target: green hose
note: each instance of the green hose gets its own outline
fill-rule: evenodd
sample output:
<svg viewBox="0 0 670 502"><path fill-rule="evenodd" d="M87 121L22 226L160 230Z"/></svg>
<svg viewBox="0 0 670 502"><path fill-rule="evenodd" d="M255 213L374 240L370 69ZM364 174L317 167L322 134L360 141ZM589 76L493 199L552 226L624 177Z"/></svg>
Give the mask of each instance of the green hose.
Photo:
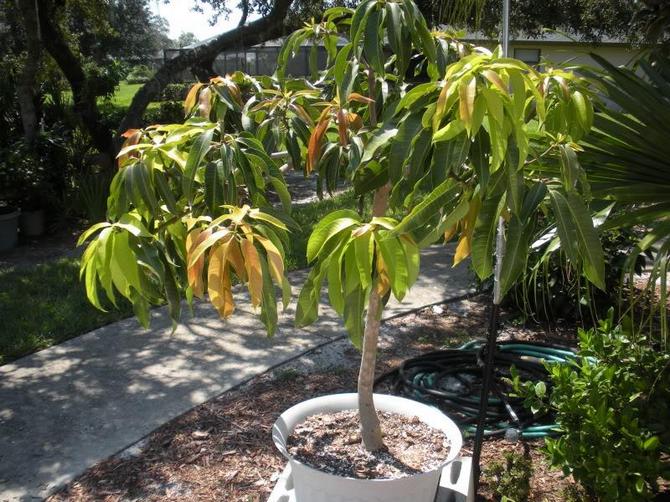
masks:
<svg viewBox="0 0 670 502"><path fill-rule="evenodd" d="M395 390L400 394L436 405L450 415L459 425L466 436L474 434L481 394L481 352L483 344L480 340L473 340L456 349L436 351L404 361L397 369L381 377L378 381L392 377ZM523 400L503 391L507 386L502 378L509 377L510 367L515 366L525 380L544 381L549 392L551 384L545 364L563 364L576 359L576 352L570 348L533 342L508 341L498 343L495 361L497 377L495 388L497 394L489 396L489 407L486 417L486 436L517 434L523 438L539 438L558 433L559 429L550 415L535 416L523 407Z"/></svg>

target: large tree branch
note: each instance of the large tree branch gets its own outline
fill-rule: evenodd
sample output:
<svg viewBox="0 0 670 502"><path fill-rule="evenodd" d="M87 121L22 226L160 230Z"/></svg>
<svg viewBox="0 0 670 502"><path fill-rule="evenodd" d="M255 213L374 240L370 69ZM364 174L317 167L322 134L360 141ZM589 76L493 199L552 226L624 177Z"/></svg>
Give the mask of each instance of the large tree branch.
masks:
<svg viewBox="0 0 670 502"><path fill-rule="evenodd" d="M20 11L25 32L27 53L24 61L20 79L17 88L17 96L21 112L25 142L31 146L37 134L38 122L38 112L35 102L36 77L39 67L41 55L40 35L37 6L34 0L18 0L16 3Z"/></svg>
<svg viewBox="0 0 670 502"><path fill-rule="evenodd" d="M100 120L97 105L97 96L91 91L87 77L80 61L71 50L57 23L54 5L48 0L36 0L40 12L39 23L44 47L56 62L68 81L72 90L75 112L91 136L94 144L100 152L109 155L114 153L114 144L111 130Z"/></svg>
<svg viewBox="0 0 670 502"><path fill-rule="evenodd" d="M161 66L152 79L145 84L135 95L129 108L119 127L119 135L131 128L137 128L141 126L141 117L149 103L157 97L167 84L171 82L180 72L203 61L213 61L219 53L229 49L253 46L276 38L284 34L284 20L291 4L292 0L276 0L274 7L268 15L257 20L224 33L207 43L184 52L175 58L167 61Z"/></svg>

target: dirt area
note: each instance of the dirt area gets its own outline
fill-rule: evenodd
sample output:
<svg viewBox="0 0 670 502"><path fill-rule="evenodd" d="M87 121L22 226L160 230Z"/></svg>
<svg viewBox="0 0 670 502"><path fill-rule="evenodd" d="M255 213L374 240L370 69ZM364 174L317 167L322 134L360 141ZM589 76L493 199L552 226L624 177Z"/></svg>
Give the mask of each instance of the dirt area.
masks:
<svg viewBox="0 0 670 502"><path fill-rule="evenodd" d="M272 424L281 412L300 401L329 393L354 391L359 355L346 339L326 346L263 375L192 410L160 427L144 440L123 452L91 468L63 490L48 498L49 502L76 501L215 501L265 501L286 462L276 450L271 439ZM379 374L387 372L404 359L438 348L459 346L466 341L485 335L487 297L483 296L433 307L389 321L383 324L378 368ZM491 493L496 481L486 476L487 466L502 459L505 451L526 451L532 460L533 470L530 501L564 501L563 492L572 482L563 478L561 473L549 469L540 451L542 441L514 443L498 439L485 442L483 454L484 483L482 500L497 500ZM548 336L539 330L526 329L509 323L508 319L503 330L503 337L524 340L530 339L548 341L559 335ZM463 454L471 454L471 442L465 442ZM561 343L575 334L562 333Z"/></svg>
<svg viewBox="0 0 670 502"><path fill-rule="evenodd" d="M85 224L81 222L67 222L54 227L48 228L46 233L42 236L37 238L23 238L19 240L19 245L14 249L0 253L0 269L14 267L27 267L69 256L78 256L84 250L76 248L76 241L85 228Z"/></svg>
<svg viewBox="0 0 670 502"><path fill-rule="evenodd" d="M384 436L385 448L369 453L361 444L361 437L358 432L360 425L358 414L354 409L337 413L312 415L296 426L288 441L288 450L293 458L318 470L339 476L363 479L396 479L437 469L448 456L450 443L446 435L439 430L422 423L418 417L411 417L394 413L379 412L378 414Z"/></svg>

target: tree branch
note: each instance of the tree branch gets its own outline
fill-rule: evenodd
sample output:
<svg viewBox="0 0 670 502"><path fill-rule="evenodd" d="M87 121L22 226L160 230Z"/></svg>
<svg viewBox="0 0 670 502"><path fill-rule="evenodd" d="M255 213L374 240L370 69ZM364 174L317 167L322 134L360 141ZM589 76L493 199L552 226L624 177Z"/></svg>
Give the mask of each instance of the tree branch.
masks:
<svg viewBox="0 0 670 502"><path fill-rule="evenodd" d="M68 81L72 90L75 112L91 136L94 144L100 152L109 155L114 154L114 145L112 139L112 132L100 119L97 107L97 96L91 91L88 80L80 61L71 50L57 24L55 9L53 3L48 0L36 0L40 12L39 23L44 47L56 62Z"/></svg>
<svg viewBox="0 0 670 502"><path fill-rule="evenodd" d="M238 27L244 26L246 24L249 12L249 0L242 0L240 4L240 5L242 9L242 15L240 20L238 24Z"/></svg>
<svg viewBox="0 0 670 502"><path fill-rule="evenodd" d="M140 127L142 114L150 102L157 97L165 86L173 80L175 75L201 61L214 60L218 54L228 49L252 46L282 36L284 29L284 21L292 0L276 0L274 7L267 16L222 34L208 43L183 52L178 56L165 62L150 81L145 84L135 95L125 117L122 121L118 130L119 135L129 129Z"/></svg>

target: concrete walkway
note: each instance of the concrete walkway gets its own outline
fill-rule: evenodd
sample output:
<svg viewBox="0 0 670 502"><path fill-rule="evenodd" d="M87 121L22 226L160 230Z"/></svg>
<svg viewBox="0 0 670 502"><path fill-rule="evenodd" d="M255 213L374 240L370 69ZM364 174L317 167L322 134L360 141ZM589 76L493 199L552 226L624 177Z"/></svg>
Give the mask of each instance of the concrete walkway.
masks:
<svg viewBox="0 0 670 502"><path fill-rule="evenodd" d="M0 501L23 501L40 499L75 477L88 467L137 441L157 427L197 405L268 369L345 333L341 322L330 308L324 305L318 322L303 331L293 327L295 295L304 281L305 271L298 271L289 276L294 289L294 303L282 317L277 335L271 340L266 337L261 323L242 298L232 319L223 323L208 304L197 304L193 317L187 315L175 333L171 335L170 322L163 308L154 310L151 330L144 331L133 318L118 322L0 367ZM403 303L390 303L385 312L385 319L469 293L473 285L466 265L451 269L452 247L434 247L423 251L420 278Z"/></svg>

